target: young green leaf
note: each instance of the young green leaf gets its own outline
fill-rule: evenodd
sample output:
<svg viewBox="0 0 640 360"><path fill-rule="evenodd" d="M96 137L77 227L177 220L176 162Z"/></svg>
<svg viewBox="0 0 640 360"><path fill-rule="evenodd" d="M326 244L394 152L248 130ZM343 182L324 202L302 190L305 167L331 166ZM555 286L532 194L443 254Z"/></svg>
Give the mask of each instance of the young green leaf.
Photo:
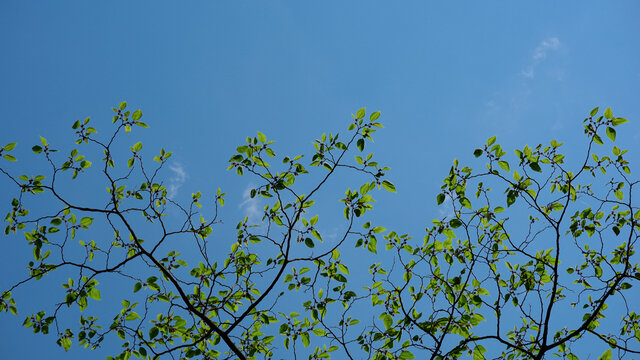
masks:
<svg viewBox="0 0 640 360"><path fill-rule="evenodd" d="M510 169L509 165L507 161L499 161L498 163L500 167L506 171L510 171Z"/></svg>
<svg viewBox="0 0 640 360"><path fill-rule="evenodd" d="M606 129L606 133L609 138L611 141L615 141L616 137L616 131L611 127L607 127Z"/></svg>
<svg viewBox="0 0 640 360"><path fill-rule="evenodd" d="M604 117L607 119L611 119L613 118L613 114L611 108L607 108L604 113Z"/></svg>
<svg viewBox="0 0 640 360"><path fill-rule="evenodd" d="M305 348L309 346L310 344L310 338L308 333L306 332L304 332L300 334L301 339Z"/></svg>
<svg viewBox="0 0 640 360"><path fill-rule="evenodd" d="M596 144L602 145L604 144L602 139L598 134L594 134L593 139Z"/></svg>
<svg viewBox="0 0 640 360"><path fill-rule="evenodd" d="M93 288L87 292L87 295L91 298L95 300L101 300L101 297L99 289Z"/></svg>
<svg viewBox="0 0 640 360"><path fill-rule="evenodd" d="M531 169L537 172L541 172L542 171L541 168L537 162L531 162L533 163L529 163L531 164L529 165Z"/></svg>
<svg viewBox="0 0 640 360"><path fill-rule="evenodd" d="M415 359L415 357L412 352L406 351L402 351L399 357L399 359L403 359L401 360L408 359Z"/></svg>
<svg viewBox="0 0 640 360"><path fill-rule="evenodd" d="M627 119L618 117L619 118L613 118L612 120L612 124L613 126L617 126L627 122L629 121Z"/></svg>
<svg viewBox="0 0 640 360"><path fill-rule="evenodd" d="M599 358L599 360L611 360L612 358L612 353L611 349L607 349Z"/></svg>
<svg viewBox="0 0 640 360"><path fill-rule="evenodd" d="M396 192L396 188L395 187L390 181L386 180L384 180L381 185L383 185L381 186L387 190L387 191L395 193Z"/></svg>
<svg viewBox="0 0 640 360"><path fill-rule="evenodd" d="M139 108L138 110L134 111L132 115L131 119L135 121L139 120L142 116L142 112Z"/></svg>

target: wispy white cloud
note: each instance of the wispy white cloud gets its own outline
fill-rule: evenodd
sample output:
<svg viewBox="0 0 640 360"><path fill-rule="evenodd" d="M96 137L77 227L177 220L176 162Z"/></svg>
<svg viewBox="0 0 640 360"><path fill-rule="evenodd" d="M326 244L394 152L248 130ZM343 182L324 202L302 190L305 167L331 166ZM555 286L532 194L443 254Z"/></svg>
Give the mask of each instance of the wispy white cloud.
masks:
<svg viewBox="0 0 640 360"><path fill-rule="evenodd" d="M556 50L560 47L560 42L557 37L553 37L546 40L543 40L535 50L534 52L533 59L535 61L539 61L543 59L547 56L547 52L550 50Z"/></svg>
<svg viewBox="0 0 640 360"><path fill-rule="evenodd" d="M188 175L181 164L177 162L170 164L169 169L172 173L172 177L168 179L167 190L167 194L169 198L175 198L178 194L179 189L182 187L188 177Z"/></svg>
<svg viewBox="0 0 640 360"><path fill-rule="evenodd" d="M520 74L524 77L527 78L533 78L534 76L534 70L532 65L531 65L526 68L522 70Z"/></svg>
<svg viewBox="0 0 640 360"><path fill-rule="evenodd" d="M520 72L521 76L528 78L533 78L535 74L535 70L538 65L546 58L549 52L554 51L560 48L561 44L560 40L556 37L551 37L544 40L534 49L531 62L527 67Z"/></svg>
<svg viewBox="0 0 640 360"><path fill-rule="evenodd" d="M245 216L247 216L249 221L250 222L255 224L261 222L262 216L265 214L261 208L260 200L257 198L251 198L250 194L252 189L254 189L254 184L249 184L245 189L242 196L244 200L237 206L244 211Z"/></svg>
<svg viewBox="0 0 640 360"><path fill-rule="evenodd" d="M455 212L454 210L452 198L450 196L446 196L445 200L444 201L440 206L438 210L439 214L441 218L450 219L454 218L455 216Z"/></svg>

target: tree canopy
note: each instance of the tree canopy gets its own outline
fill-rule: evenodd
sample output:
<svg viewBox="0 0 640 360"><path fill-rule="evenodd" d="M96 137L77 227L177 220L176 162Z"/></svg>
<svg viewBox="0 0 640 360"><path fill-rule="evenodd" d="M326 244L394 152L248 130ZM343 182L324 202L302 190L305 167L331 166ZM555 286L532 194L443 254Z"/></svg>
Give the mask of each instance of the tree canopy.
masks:
<svg viewBox="0 0 640 360"><path fill-rule="evenodd" d="M640 355L640 318L633 299L640 270L634 248L638 240L640 212L632 200L639 193L623 148L614 145L617 128L628 121L595 107L584 120L585 147L580 158L566 158L558 141L506 151L494 136L473 152L479 164L472 168L455 160L434 202L446 210L426 227L426 234L417 238L368 219L378 190L397 192L387 175L390 169L376 161L367 144L383 126L379 112L356 111L345 133L323 134L315 139L310 153L280 155L275 142L260 132L236 148L227 168L256 182L249 196L267 202L258 220L247 217L237 222L235 239L217 237L224 216L225 192L220 189L193 193L187 204L172 198L160 174L173 155L164 149L147 149L127 135L147 126L140 110L130 111L125 101L114 108L112 130L95 129L91 118L73 123L77 146L65 147L43 138L30 149L49 167L44 173L21 167L16 175L7 167L17 160L14 142L0 148L0 170L15 186L4 230L12 242L23 236L33 251L25 269L9 269L1 285L0 311L21 315L19 290L38 281L61 284L60 291L41 297L41 308L24 318L24 324L36 333L51 334L65 351L75 343L89 349L116 349L110 358L243 359L457 359L461 358L550 359L586 359L596 345L601 359ZM330 178L346 183L339 211L344 220L339 234L328 240L316 206ZM73 184L85 178L105 184L107 190L88 199L79 195Z"/></svg>

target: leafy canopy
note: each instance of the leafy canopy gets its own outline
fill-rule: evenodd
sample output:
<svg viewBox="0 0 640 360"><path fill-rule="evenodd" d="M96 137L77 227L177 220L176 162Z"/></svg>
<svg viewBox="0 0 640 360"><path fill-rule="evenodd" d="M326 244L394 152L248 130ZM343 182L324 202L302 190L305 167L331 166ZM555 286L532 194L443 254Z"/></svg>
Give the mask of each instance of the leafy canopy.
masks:
<svg viewBox="0 0 640 360"><path fill-rule="evenodd" d="M24 280L11 275L0 301L0 310L18 314L18 289L38 280L61 283L61 292L42 297L42 309L26 317L23 324L37 333L52 333L65 351L74 343L97 350L105 340L121 342L121 349L108 358L261 359L304 357L311 359L414 359L503 358L508 359L583 358L599 343L603 359L640 353L640 318L632 301L640 271L635 254L640 213L631 199L638 194L624 150L613 145L617 127L627 122L606 109L601 116L595 107L584 121L586 148L582 159L566 159L560 142L516 149L511 157L493 137L472 153L486 165L479 172L455 160L435 200L447 214L431 222L421 240L367 221L377 190L397 191L386 177L389 168L379 164L366 148L381 125L379 111L367 115L364 108L356 112L345 136L325 134L314 140L312 154L278 155L273 141L260 131L237 148L228 168L257 182L249 195L266 203L260 220L246 217L235 226L236 237L231 243L216 237L226 194L219 188L211 200L197 191L186 204L172 199L160 175L173 153L161 149L150 157L142 143L130 141L126 134L145 125L141 109L131 112L124 101L113 109L113 131L101 137L89 118L72 123L79 147L63 151L43 138L31 150L49 166L47 175L13 175L7 167L16 161L14 142L0 148L0 156L9 162L0 169L17 191L6 217L5 233L13 238L20 233L33 251ZM330 241L325 241L327 226L315 209L328 180L348 174L361 183L347 188L341 202L342 232ZM102 197L77 198L69 184L85 179L104 182L106 189ZM363 269L355 257L373 262ZM103 283L116 284L122 290L112 294L114 288ZM129 155L121 159L121 149L128 149ZM120 303L102 303L115 297ZM89 156L98 148L100 156Z"/></svg>

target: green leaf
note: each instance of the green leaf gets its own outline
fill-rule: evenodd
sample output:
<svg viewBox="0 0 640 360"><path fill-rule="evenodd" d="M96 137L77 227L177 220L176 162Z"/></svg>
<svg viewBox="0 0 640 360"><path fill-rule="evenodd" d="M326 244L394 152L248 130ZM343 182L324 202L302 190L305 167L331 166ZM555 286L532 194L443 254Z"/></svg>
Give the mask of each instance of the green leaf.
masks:
<svg viewBox="0 0 640 360"><path fill-rule="evenodd" d="M382 319L385 327L387 330L391 328L393 324L393 317L386 313L382 313L384 314L381 314L380 319Z"/></svg>
<svg viewBox="0 0 640 360"><path fill-rule="evenodd" d="M308 333L306 332L304 332L300 334L301 339L304 346L304 347L308 347L310 344L310 338Z"/></svg>
<svg viewBox="0 0 640 360"><path fill-rule="evenodd" d="M127 106L127 105L126 101L122 101L119 105L119 109L122 110L124 110Z"/></svg>
<svg viewBox="0 0 640 360"><path fill-rule="evenodd" d="M101 300L101 295L99 290L95 288L91 288L87 293L88 296L93 299L99 301Z"/></svg>
<svg viewBox="0 0 640 360"><path fill-rule="evenodd" d="M624 197L624 195L622 191L618 190L614 192L615 197L622 201Z"/></svg>
<svg viewBox="0 0 640 360"><path fill-rule="evenodd" d="M142 142L138 142L133 145L133 150L137 152L141 150L143 147L144 146L140 143Z"/></svg>
<svg viewBox="0 0 640 360"><path fill-rule="evenodd" d="M485 358L484 354L486 351L486 349L481 345L476 345L473 351L473 360L485 360Z"/></svg>
<svg viewBox="0 0 640 360"><path fill-rule="evenodd" d="M617 126L622 124L628 122L628 120L624 118L613 118L612 120L612 124L613 126Z"/></svg>
<svg viewBox="0 0 640 360"><path fill-rule="evenodd" d="M399 359L414 359L415 357L411 352L407 351L402 351L399 357Z"/></svg>
<svg viewBox="0 0 640 360"><path fill-rule="evenodd" d="M32 151L37 154L37 153L41 153L43 150L44 149L40 146L37 145L32 147Z"/></svg>
<svg viewBox="0 0 640 360"><path fill-rule="evenodd" d="M607 119L611 119L613 118L613 114L611 108L607 108L604 113L604 117Z"/></svg>
<svg viewBox="0 0 640 360"><path fill-rule="evenodd" d="M611 127L607 127L606 129L606 133L609 138L611 141L615 141L616 137L616 131Z"/></svg>
<svg viewBox="0 0 640 360"><path fill-rule="evenodd" d="M152 327L149 331L149 338L152 339L158 335L159 331L160 330L156 327Z"/></svg>
<svg viewBox="0 0 640 360"><path fill-rule="evenodd" d="M597 144L602 145L604 144L602 138L597 134L595 134L593 138L594 142Z"/></svg>
<svg viewBox="0 0 640 360"><path fill-rule="evenodd" d="M565 207L560 203L552 203L554 204L550 204L552 205L550 206L552 210L559 211L563 209Z"/></svg>
<svg viewBox="0 0 640 360"><path fill-rule="evenodd" d="M93 220L92 218L88 217L83 217L80 222L82 226L88 226L92 224Z"/></svg>
<svg viewBox="0 0 640 360"><path fill-rule="evenodd" d="M533 163L529 163L531 164L529 165L531 169L537 172L541 172L542 171L538 163L536 162L531 162Z"/></svg>
<svg viewBox="0 0 640 360"><path fill-rule="evenodd" d="M265 143L267 140L266 136L262 133L258 131L257 133L258 137L258 139L261 143Z"/></svg>
<svg viewBox="0 0 640 360"><path fill-rule="evenodd" d="M137 319L140 318L139 314L138 314L135 312L131 311L126 317L125 319L128 321L132 321Z"/></svg>
<svg viewBox="0 0 640 360"><path fill-rule="evenodd" d="M64 348L65 352L68 351L71 346L71 340L68 338L62 338L58 340L58 344L62 347Z"/></svg>
<svg viewBox="0 0 640 360"><path fill-rule="evenodd" d="M328 333L323 329L317 328L313 330L313 333L318 336L324 336Z"/></svg>
<svg viewBox="0 0 640 360"><path fill-rule="evenodd" d="M310 248L314 248L315 246L313 240L310 238L306 238L304 242L306 246Z"/></svg>
<svg viewBox="0 0 640 360"><path fill-rule="evenodd" d="M595 108L591 110L590 115L591 116L595 116L597 113L599 109L599 107L595 107Z"/></svg>
<svg viewBox="0 0 640 360"><path fill-rule="evenodd" d="M10 143L6 145L2 148L6 151L11 151L14 147L15 149L16 144L17 143Z"/></svg>
<svg viewBox="0 0 640 360"><path fill-rule="evenodd" d="M599 360L608 360L612 359L612 354L611 349L609 349L603 353L599 358Z"/></svg>
<svg viewBox="0 0 640 360"><path fill-rule="evenodd" d="M134 285L134 288L133 292L135 293L139 291L142 287L142 283L138 282Z"/></svg>
<svg viewBox="0 0 640 360"><path fill-rule="evenodd" d="M507 206L510 207L516 200L516 196L514 191L509 191L507 195Z"/></svg>
<svg viewBox="0 0 640 360"><path fill-rule="evenodd" d="M490 146L495 143L495 142L497 138L498 137L494 136L490 138L489 138L487 142L487 146Z"/></svg>
<svg viewBox="0 0 640 360"><path fill-rule="evenodd" d="M345 274L349 275L349 271L347 267L347 266L343 265L345 264L340 263L339 265L338 263L338 270Z"/></svg>
<svg viewBox="0 0 640 360"><path fill-rule="evenodd" d="M369 251L375 254L377 254L377 240L375 237L371 237L368 244L368 247L367 247Z"/></svg>
<svg viewBox="0 0 640 360"><path fill-rule="evenodd" d="M464 223L458 219L452 219L449 223L449 224L451 227L451 228L455 229L459 227Z"/></svg>
<svg viewBox="0 0 640 360"><path fill-rule="evenodd" d="M483 151L483 150L478 148L474 150L473 154L476 158L482 155Z"/></svg>
<svg viewBox="0 0 640 360"><path fill-rule="evenodd" d="M507 161L499 161L498 163L500 167L506 171L510 171L510 169L509 165Z"/></svg>
<svg viewBox="0 0 640 360"><path fill-rule="evenodd" d="M359 120L360 119L364 118L366 111L367 110L363 107L364 108L359 109L356 114L356 116Z"/></svg>
<svg viewBox="0 0 640 360"><path fill-rule="evenodd" d="M3 157L9 161L13 162L17 160L14 156L8 154L4 154Z"/></svg>
<svg viewBox="0 0 640 360"><path fill-rule="evenodd" d="M597 277L601 277L603 273L602 269L598 264L595 268L595 276Z"/></svg>
<svg viewBox="0 0 640 360"><path fill-rule="evenodd" d="M446 198L445 194L441 193L437 195L437 205L441 205L445 200Z"/></svg>
<svg viewBox="0 0 640 360"><path fill-rule="evenodd" d="M142 116L142 112L139 108L138 110L134 111L131 118L134 122L135 121L139 120Z"/></svg>
<svg viewBox="0 0 640 360"><path fill-rule="evenodd" d="M382 183L382 187L389 191L394 193L396 192L396 188L395 187L390 181L386 180L385 179Z"/></svg>
<svg viewBox="0 0 640 360"><path fill-rule="evenodd" d="M378 119L381 114L380 111L377 111L373 112L370 116L370 121L374 121Z"/></svg>

